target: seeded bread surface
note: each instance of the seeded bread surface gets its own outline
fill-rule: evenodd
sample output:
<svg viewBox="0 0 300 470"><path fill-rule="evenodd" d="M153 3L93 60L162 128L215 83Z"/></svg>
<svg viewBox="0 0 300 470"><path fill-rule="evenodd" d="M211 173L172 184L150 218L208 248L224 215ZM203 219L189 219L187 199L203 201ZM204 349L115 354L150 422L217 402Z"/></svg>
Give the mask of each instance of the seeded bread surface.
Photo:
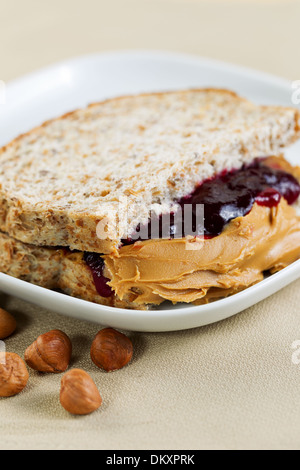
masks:
<svg viewBox="0 0 300 470"><path fill-rule="evenodd" d="M72 253L67 250L42 247L37 247L33 245L28 245L21 242L10 237L6 234L0 232L0 271L13 277L50 289L58 289L69 295L99 304L123 308L144 308L133 304L135 296L125 301L121 301L115 296L107 298L100 296L96 289L91 272L83 259L83 253Z"/></svg>
<svg viewBox="0 0 300 470"><path fill-rule="evenodd" d="M74 250L91 251L105 254L117 249L121 239L125 237L141 223L147 222L151 208L158 212L169 211L176 200L191 193L197 184L225 170L236 169L258 157L279 154L282 148L290 144L300 136L300 116L297 110L290 108L257 106L229 91L208 89L133 96L109 100L69 114L49 122L18 138L0 151L0 230L25 243L41 246L67 246ZM128 212L128 231L122 230L116 233L114 229L119 207L119 199L126 197ZM108 222L107 240L99 239L96 232L97 224L104 219Z"/></svg>

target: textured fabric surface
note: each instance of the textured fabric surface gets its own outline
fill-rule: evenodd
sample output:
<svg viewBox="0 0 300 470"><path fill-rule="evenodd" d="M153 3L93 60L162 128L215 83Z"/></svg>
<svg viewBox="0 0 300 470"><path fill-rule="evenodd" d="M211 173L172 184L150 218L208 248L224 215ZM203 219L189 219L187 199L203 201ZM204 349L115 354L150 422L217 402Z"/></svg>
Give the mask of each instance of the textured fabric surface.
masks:
<svg viewBox="0 0 300 470"><path fill-rule="evenodd" d="M217 324L183 332L156 334L130 334L136 349L132 364L120 371L109 374L99 371L89 358L90 343L100 326L60 316L7 296L0 296L0 305L13 313L18 321L19 327L15 335L6 341L7 350L23 356L26 348L40 334L55 327L64 330L72 339L74 351L71 367L83 368L91 374L103 397L103 405L99 411L87 417L72 417L59 404L60 375L43 375L31 370L28 386L18 397L0 400L1 425L0 430L0 449L28 448L41 449L289 449L300 449L300 402L299 398L300 366L292 363L292 344L300 338L299 306L300 302L300 280L269 299L235 317Z"/></svg>

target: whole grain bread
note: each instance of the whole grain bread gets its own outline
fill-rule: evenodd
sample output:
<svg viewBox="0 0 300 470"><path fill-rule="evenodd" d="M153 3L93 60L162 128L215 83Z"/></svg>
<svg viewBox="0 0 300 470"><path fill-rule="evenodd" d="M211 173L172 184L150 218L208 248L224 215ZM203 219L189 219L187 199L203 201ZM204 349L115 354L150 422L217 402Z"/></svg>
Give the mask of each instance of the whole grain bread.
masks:
<svg viewBox="0 0 300 470"><path fill-rule="evenodd" d="M100 253L109 253L117 248L121 240L133 231L139 223L147 221L151 208L158 212L169 211L175 200L191 193L197 184L226 169L239 168L257 157L278 154L282 148L292 143L300 134L300 112L291 108L257 106L231 92L224 90L205 89L141 95L112 99L66 115L58 119L50 121L15 140L0 151L0 230L25 243L42 246L68 246L73 250L92 251ZM118 221L119 199L126 197L128 223L117 232L113 229ZM99 239L96 230L99 222L106 220L107 240Z"/></svg>
<svg viewBox="0 0 300 470"><path fill-rule="evenodd" d="M10 237L6 234L0 232L0 272L4 273L16 278L50 289L58 289L69 295L99 304L123 308L144 308L133 304L134 296L126 301L120 301L117 296L106 298L99 295L96 289L91 272L84 261L82 252L72 253L68 250L40 247L25 244Z"/></svg>

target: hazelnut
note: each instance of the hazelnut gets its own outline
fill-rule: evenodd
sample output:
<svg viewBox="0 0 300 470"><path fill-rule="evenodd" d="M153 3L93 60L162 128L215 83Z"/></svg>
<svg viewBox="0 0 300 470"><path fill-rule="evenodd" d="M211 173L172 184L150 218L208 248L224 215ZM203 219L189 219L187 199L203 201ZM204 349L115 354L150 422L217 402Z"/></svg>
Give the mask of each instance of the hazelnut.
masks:
<svg viewBox="0 0 300 470"><path fill-rule="evenodd" d="M102 399L98 390L94 382L88 373L79 369L73 369L65 374L62 379L61 383L60 402L64 409L70 413L76 415L87 415L97 410L102 405Z"/></svg>
<svg viewBox="0 0 300 470"><path fill-rule="evenodd" d="M96 336L92 344L91 351L91 358L95 365L104 370L110 372L121 369L131 361L133 354L133 346L131 340L123 334L111 328L107 328L100 331Z"/></svg>
<svg viewBox="0 0 300 470"><path fill-rule="evenodd" d="M53 330L38 337L36 341L30 346L29 346L25 352L25 360L29 367L39 372L60 373L66 371L70 363L72 351L72 345L68 336L60 330Z"/></svg>
<svg viewBox="0 0 300 470"><path fill-rule="evenodd" d="M11 353L6 353L2 352L0 355L0 397L10 397L18 394L26 387L29 377L28 371L24 362L17 354Z"/></svg>
<svg viewBox="0 0 300 470"><path fill-rule="evenodd" d="M2 340L12 335L16 329L17 325L16 321L12 315L6 311L0 308L0 340Z"/></svg>

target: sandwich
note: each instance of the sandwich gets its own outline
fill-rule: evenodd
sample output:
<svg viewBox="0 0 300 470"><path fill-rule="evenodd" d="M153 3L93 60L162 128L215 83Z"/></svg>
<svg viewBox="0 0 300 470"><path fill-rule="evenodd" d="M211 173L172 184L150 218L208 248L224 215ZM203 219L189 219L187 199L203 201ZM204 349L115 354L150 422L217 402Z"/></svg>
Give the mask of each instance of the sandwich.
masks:
<svg viewBox="0 0 300 470"><path fill-rule="evenodd" d="M126 308L147 309L167 301L199 304L209 302L235 294L262 280L266 273L275 273L300 258L300 169L289 164L283 155L283 149L300 138L300 113L297 109L253 104L230 91L214 89L201 89L123 97L91 105L48 122L11 142L0 150L0 270L4 273L47 288L60 290L70 295L101 304Z"/></svg>

